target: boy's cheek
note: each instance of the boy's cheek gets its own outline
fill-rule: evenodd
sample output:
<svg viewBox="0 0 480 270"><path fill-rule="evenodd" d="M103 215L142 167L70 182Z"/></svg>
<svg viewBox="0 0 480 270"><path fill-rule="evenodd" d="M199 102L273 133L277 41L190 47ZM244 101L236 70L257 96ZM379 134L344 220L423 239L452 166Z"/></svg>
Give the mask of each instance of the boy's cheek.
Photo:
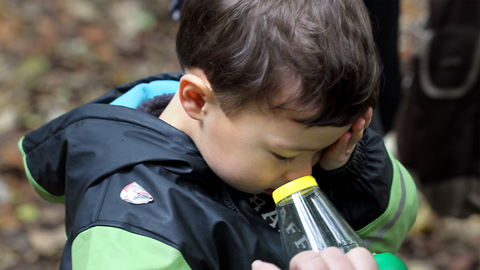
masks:
<svg viewBox="0 0 480 270"><path fill-rule="evenodd" d="M350 129L346 131L333 143L326 148L325 149L331 148L337 146L335 145L341 144L343 140L342 139L349 134L348 137L352 133L352 129L350 127Z"/></svg>
<svg viewBox="0 0 480 270"><path fill-rule="evenodd" d="M313 157L312 160L312 167L318 163L319 163L321 157L323 152L323 150L319 150L321 151L316 152Z"/></svg>

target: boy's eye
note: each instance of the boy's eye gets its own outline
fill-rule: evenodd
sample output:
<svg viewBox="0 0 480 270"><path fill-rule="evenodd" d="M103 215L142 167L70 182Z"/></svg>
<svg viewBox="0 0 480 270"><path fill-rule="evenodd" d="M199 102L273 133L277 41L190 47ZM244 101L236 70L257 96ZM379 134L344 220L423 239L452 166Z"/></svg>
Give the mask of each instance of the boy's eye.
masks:
<svg viewBox="0 0 480 270"><path fill-rule="evenodd" d="M272 153L276 159L277 159L283 162L290 162L294 160L295 158L295 156L291 157L286 157L279 155L275 153Z"/></svg>

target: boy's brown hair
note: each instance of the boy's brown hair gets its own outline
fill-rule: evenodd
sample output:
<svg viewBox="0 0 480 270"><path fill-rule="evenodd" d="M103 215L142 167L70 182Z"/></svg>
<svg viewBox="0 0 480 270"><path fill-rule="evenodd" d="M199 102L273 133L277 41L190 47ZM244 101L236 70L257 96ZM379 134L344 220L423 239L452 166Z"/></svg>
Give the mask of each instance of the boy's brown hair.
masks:
<svg viewBox="0 0 480 270"><path fill-rule="evenodd" d="M187 0L182 7L180 25L176 43L176 50L182 68L196 67L202 69L210 83L214 93L226 115L237 112L253 101L265 105L272 110L301 110L317 113L306 118L294 120L313 126L343 126L351 123L363 115L370 106L375 107L377 98L380 72L378 56L373 39L367 10L361 0ZM282 92L289 89L293 90L289 98L278 103L278 98Z"/></svg>

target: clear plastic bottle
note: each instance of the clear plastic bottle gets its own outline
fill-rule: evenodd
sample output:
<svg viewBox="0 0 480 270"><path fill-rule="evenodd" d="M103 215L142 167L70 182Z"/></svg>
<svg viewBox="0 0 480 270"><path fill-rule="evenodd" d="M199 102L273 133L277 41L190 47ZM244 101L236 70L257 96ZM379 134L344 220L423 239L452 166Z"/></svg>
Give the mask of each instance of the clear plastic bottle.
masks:
<svg viewBox="0 0 480 270"><path fill-rule="evenodd" d="M327 247L334 246L339 248L345 253L356 247L363 247L364 245L362 240L342 217L337 210L319 188L315 180L312 176L306 176L290 182L280 187L273 192L273 197L276 204L279 221L280 231L284 253L286 259L287 265L293 256L302 251L307 250L313 250L319 252ZM374 254L374 256L381 270L406 270L407 268L399 258L390 253Z"/></svg>

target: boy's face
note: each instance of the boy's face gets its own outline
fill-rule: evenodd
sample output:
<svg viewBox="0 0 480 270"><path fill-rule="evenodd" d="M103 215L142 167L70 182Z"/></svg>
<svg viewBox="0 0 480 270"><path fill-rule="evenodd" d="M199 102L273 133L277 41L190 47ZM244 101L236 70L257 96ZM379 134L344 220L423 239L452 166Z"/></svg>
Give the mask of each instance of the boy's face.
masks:
<svg viewBox="0 0 480 270"><path fill-rule="evenodd" d="M280 114L266 113L254 107L243 111L233 116L227 117L218 105L206 105L210 107L207 115L202 122L203 135L201 141L196 143L207 163L216 174L229 185L241 191L253 194L265 193L269 194L282 185L297 178L312 174L312 166L318 162L324 149L332 144L346 132L350 129L351 125L340 127L309 127L291 120L294 112Z"/></svg>

